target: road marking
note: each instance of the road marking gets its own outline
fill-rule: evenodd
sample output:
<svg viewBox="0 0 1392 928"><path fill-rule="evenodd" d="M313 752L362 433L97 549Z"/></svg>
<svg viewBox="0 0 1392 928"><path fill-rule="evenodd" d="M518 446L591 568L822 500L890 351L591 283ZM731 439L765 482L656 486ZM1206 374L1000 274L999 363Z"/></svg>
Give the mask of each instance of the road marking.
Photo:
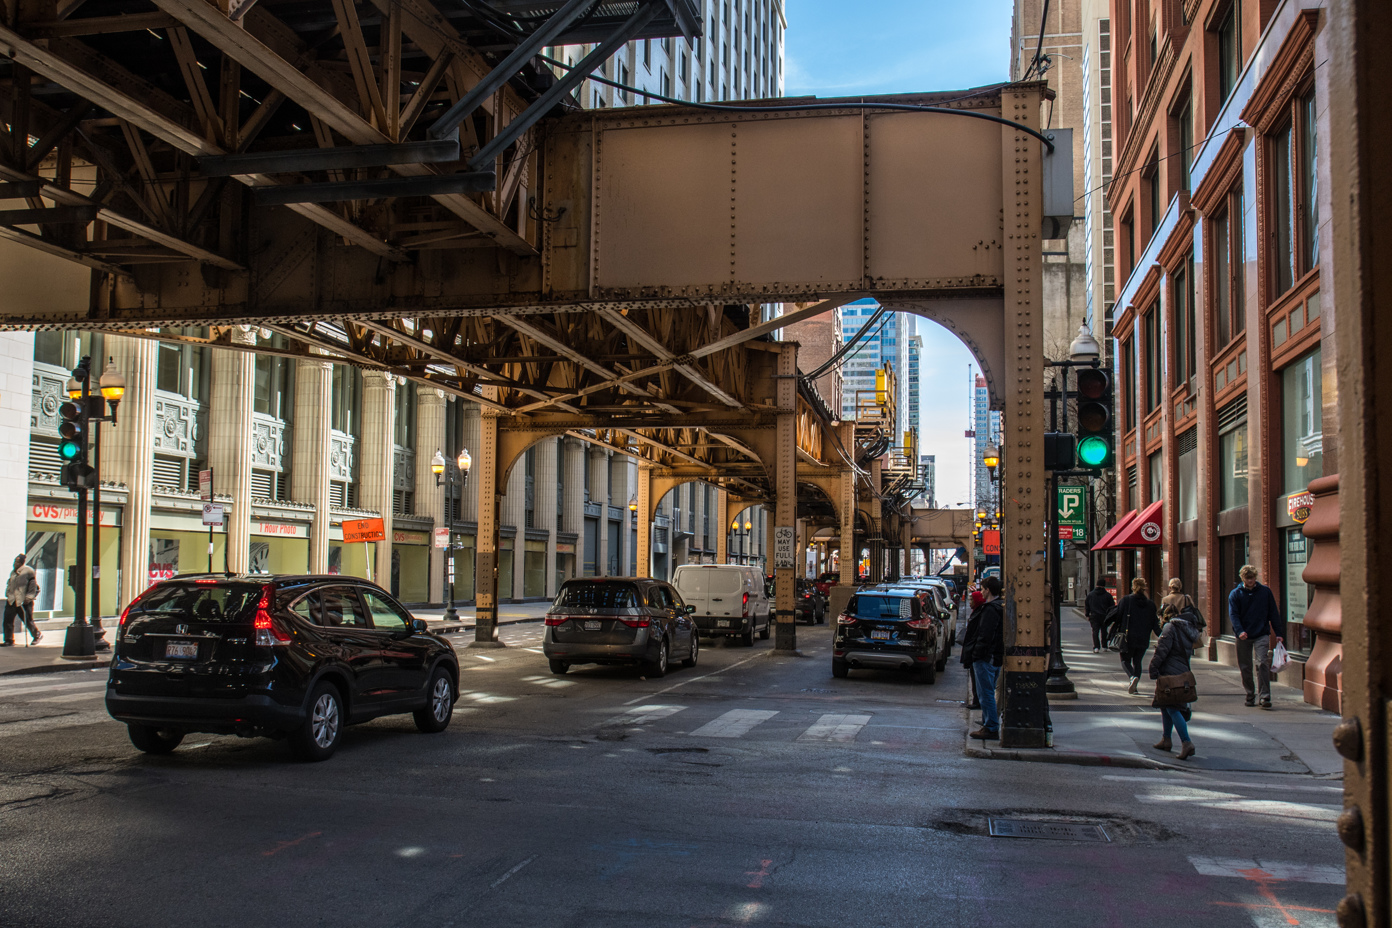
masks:
<svg viewBox="0 0 1392 928"><path fill-rule="evenodd" d="M796 740L800 742L822 741L827 742L852 742L871 719L872 715L832 714L824 714Z"/></svg>
<svg viewBox="0 0 1392 928"><path fill-rule="evenodd" d="M1325 792L1343 794L1343 786L1333 786L1282 784L1277 785L1240 781L1180 778L1172 777L1137 775L1105 775L1100 778L1106 781L1157 783L1185 787L1229 786L1250 789L1277 789L1284 791Z"/></svg>
<svg viewBox="0 0 1392 928"><path fill-rule="evenodd" d="M716 719L691 732L692 737L705 737L738 738L746 734L756 726L779 713L774 710L749 710L737 709L728 711Z"/></svg>
<svg viewBox="0 0 1392 928"><path fill-rule="evenodd" d="M473 656L481 660L488 662L496 662L496 658L489 657L479 654L474 654Z"/></svg>
<svg viewBox="0 0 1392 928"><path fill-rule="evenodd" d="M622 705L631 705L663 694L692 682L696 682L726 672L751 661L765 657L765 653L761 652L729 666L698 677L689 678L653 693L640 696L625 703Z"/></svg>
<svg viewBox="0 0 1392 928"><path fill-rule="evenodd" d="M5 699L15 696L44 692L65 691L71 691L79 689L105 689L107 684L105 680L59 684L38 685L0 690L0 699Z"/></svg>
<svg viewBox="0 0 1392 928"><path fill-rule="evenodd" d="M1189 860L1199 874L1209 876L1241 878L1251 880L1271 880L1313 883L1343 886L1345 882L1345 869L1339 866L1263 860L1189 856Z"/></svg>
<svg viewBox="0 0 1392 928"><path fill-rule="evenodd" d="M1240 798L1234 794L1209 791L1200 789L1182 788L1179 792L1162 794L1152 793L1134 795L1138 801L1145 804L1157 804L1187 802L1205 808L1221 811L1255 814L1308 821L1335 822L1343 805L1286 802L1277 800Z"/></svg>
<svg viewBox="0 0 1392 928"><path fill-rule="evenodd" d="M612 717L601 723L602 727L617 725L629 726L640 725L673 715L689 707L684 706L652 704L638 707L616 716Z"/></svg>
<svg viewBox="0 0 1392 928"><path fill-rule="evenodd" d="M757 889L762 888L764 880L770 875L769 868L774 861L768 859L760 860L761 868L757 871L746 871L745 874L754 878L746 886L750 889Z"/></svg>
<svg viewBox="0 0 1392 928"><path fill-rule="evenodd" d="M489 885L491 889L495 889L529 864L536 859L536 854L519 863L499 878Z"/></svg>
<svg viewBox="0 0 1392 928"><path fill-rule="evenodd" d="M302 836L293 840L277 842L277 846L270 850L262 852L262 856L273 856L281 851L290 847L296 846L309 839L321 836L322 832L317 831Z"/></svg>
<svg viewBox="0 0 1392 928"><path fill-rule="evenodd" d="M59 704L85 701L104 698L104 692L87 692L74 694L42 697L36 697L31 701L35 702L49 704Z"/></svg>

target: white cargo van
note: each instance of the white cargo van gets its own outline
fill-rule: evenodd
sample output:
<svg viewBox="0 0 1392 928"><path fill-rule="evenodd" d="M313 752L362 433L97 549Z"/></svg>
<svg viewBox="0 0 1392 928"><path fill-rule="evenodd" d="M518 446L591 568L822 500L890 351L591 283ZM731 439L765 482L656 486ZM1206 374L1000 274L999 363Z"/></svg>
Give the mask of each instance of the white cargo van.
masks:
<svg viewBox="0 0 1392 928"><path fill-rule="evenodd" d="M765 640L770 636L772 610L763 575L758 568L738 565L681 565L676 568L672 582L687 605L695 606L693 617L702 636L723 636L740 637L746 645L752 645L755 633Z"/></svg>

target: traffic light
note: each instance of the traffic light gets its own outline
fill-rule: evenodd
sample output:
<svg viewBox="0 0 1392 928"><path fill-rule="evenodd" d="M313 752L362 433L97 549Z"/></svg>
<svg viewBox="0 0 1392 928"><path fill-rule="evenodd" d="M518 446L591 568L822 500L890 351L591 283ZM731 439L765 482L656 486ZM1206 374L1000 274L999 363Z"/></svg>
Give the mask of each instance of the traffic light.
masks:
<svg viewBox="0 0 1392 928"><path fill-rule="evenodd" d="M91 404L79 394L58 407L61 420L58 430L61 439L58 449L59 456L62 461L61 484L70 490L90 486L93 470L87 462L90 425ZM88 380L89 374L85 358L83 364L73 371L73 380L69 386L70 392Z"/></svg>
<svg viewBox="0 0 1392 928"><path fill-rule="evenodd" d="M1111 466L1114 461L1113 409L1114 400L1111 379L1105 370L1090 367L1079 369L1077 377L1078 405L1077 449L1078 463L1087 468L1103 469Z"/></svg>
<svg viewBox="0 0 1392 928"><path fill-rule="evenodd" d="M1044 457L1044 465L1046 470L1053 471L1071 471L1076 467L1077 461L1076 437L1069 433L1050 432L1045 434Z"/></svg>

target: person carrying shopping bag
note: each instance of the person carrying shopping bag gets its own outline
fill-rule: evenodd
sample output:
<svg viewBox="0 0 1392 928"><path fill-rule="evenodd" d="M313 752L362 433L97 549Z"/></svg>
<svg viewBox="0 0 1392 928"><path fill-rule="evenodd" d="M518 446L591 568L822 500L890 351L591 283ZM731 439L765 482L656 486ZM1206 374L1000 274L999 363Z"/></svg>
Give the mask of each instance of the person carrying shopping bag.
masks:
<svg viewBox="0 0 1392 928"><path fill-rule="evenodd" d="M1172 751L1172 730L1178 733L1181 743L1178 759L1184 760L1197 753L1187 727L1188 704L1197 698L1195 679L1191 669L1191 654L1200 637L1200 629L1194 621L1196 617L1192 610L1186 610L1174 616L1164 627L1149 666L1149 677L1157 682L1153 704L1162 714L1162 739L1154 745L1156 750Z"/></svg>

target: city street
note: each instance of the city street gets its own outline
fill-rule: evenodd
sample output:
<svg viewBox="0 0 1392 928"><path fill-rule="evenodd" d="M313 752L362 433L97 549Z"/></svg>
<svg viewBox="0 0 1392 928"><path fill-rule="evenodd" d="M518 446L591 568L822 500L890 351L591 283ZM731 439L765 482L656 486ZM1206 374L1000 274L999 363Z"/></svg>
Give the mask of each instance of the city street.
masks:
<svg viewBox="0 0 1392 928"><path fill-rule="evenodd" d="M845 681L831 678L828 627L797 629L803 657L772 657L770 644L704 646L698 667L644 680L636 670L591 667L552 677L540 653L541 624L503 626L504 650L460 650L464 678L453 724L443 735L420 734L406 715L350 728L337 755L324 764L295 764L281 742L194 735L167 758L141 755L102 708L104 669L0 678L0 924L32 926L552 926L1114 925L1331 926L1343 886L1343 853L1332 824L1343 800L1340 780L1233 768L1198 772L983 759L964 756L964 677L955 655L931 687L894 674L856 671ZM1101 826L1104 835L1028 838L988 836L988 818Z"/></svg>

